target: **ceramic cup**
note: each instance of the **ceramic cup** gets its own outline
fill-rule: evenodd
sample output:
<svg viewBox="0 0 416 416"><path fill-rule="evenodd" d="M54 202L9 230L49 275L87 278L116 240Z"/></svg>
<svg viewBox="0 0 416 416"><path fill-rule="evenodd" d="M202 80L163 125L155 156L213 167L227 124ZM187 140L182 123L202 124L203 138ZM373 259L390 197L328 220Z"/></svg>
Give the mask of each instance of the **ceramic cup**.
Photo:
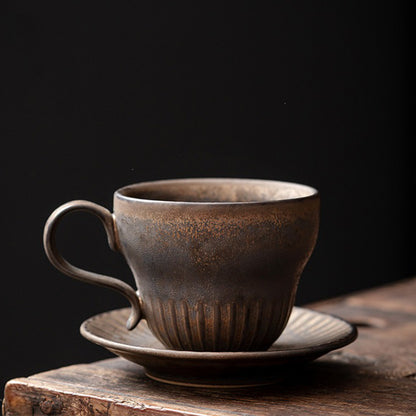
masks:
<svg viewBox="0 0 416 416"><path fill-rule="evenodd" d="M277 181L246 179L180 179L138 183L121 188L114 193L114 213L94 203L80 200L66 203L53 212L45 225L44 246L49 259L58 270L74 278L114 289L126 296L132 307L127 327L132 330L142 318L146 319L153 334L170 349L201 351L242 351L265 350L276 340L285 327L293 306L299 278L312 252L317 238L319 222L319 196L317 191L309 186ZM82 270L70 264L60 255L55 243L56 227L62 217L71 211L87 211L99 217L105 227L110 247L124 256L134 275L137 291L118 279Z"/></svg>

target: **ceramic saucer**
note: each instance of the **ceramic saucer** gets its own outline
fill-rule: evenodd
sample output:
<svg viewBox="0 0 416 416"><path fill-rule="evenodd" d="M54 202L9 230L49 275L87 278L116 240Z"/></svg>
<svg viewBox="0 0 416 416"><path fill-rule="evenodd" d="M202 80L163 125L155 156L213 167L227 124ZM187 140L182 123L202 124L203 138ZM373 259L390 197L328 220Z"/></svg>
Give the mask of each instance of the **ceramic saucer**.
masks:
<svg viewBox="0 0 416 416"><path fill-rule="evenodd" d="M90 341L104 347L117 355L145 367L146 375L153 379L167 383L192 386L217 387L237 387L269 384L281 379L285 371L293 369L293 365L318 358L332 350L343 347L356 339L357 332L354 326L339 318L326 314L298 307L294 307L288 323L283 333L267 351L251 352L201 352L169 350L153 336L144 319L133 332L126 329L125 323L130 311L129 309L119 309L93 316L82 324L80 330L82 335Z"/></svg>

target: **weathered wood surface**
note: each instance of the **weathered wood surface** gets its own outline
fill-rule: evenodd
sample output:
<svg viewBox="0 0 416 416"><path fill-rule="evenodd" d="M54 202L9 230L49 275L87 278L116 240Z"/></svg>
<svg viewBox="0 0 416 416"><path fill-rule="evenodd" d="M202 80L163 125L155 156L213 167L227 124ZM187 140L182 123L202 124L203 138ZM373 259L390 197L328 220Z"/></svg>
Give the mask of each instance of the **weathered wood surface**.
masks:
<svg viewBox="0 0 416 416"><path fill-rule="evenodd" d="M26 378L12 380L6 385L3 407L4 415L102 415L111 416L158 415L344 415L416 415L416 279L411 279L397 284L311 305L315 309L339 315L359 325L359 337L353 344L302 367L293 369L281 382L270 386L236 390L197 389L161 384L146 378L141 367L117 358L89 364L76 365L42 373Z"/></svg>

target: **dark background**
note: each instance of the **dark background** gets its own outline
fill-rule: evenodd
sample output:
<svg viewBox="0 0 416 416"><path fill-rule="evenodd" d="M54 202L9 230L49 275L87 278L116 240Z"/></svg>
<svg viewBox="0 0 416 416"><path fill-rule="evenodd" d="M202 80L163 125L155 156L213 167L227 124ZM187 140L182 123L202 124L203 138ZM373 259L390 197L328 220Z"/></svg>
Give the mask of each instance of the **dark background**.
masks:
<svg viewBox="0 0 416 416"><path fill-rule="evenodd" d="M304 1L270 4L241 2L97 2L22 1L2 4L0 25L6 45L2 57L3 120L1 126L2 261L0 381L78 362L87 362L112 355L83 339L77 331L81 322L93 314L127 305L124 299L110 291L80 283L60 274L48 262L42 248L42 230L48 215L60 204L73 199L88 199L112 209L112 191L125 184L164 178L193 177L245 177L286 180L308 184L319 189L322 197L321 228L317 246L300 282L297 305L408 277L416 271L413 209L415 177L409 138L412 132L410 123L412 84L409 75L414 69L407 60L411 49L408 4L403 1L360 2ZM108 249L100 222L81 213L65 219L59 231L59 247L74 264L133 282L123 258Z"/></svg>

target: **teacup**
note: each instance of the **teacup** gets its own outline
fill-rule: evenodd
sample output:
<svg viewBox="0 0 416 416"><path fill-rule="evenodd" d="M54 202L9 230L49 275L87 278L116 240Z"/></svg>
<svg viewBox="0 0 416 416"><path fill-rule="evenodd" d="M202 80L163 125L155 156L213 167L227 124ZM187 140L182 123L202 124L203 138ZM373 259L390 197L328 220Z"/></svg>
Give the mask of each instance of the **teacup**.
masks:
<svg viewBox="0 0 416 416"><path fill-rule="evenodd" d="M94 203L86 201L74 201L66 203L53 212L45 225L44 246L49 259L58 270L74 278L114 289L126 296L133 308L126 326L132 330L143 317L154 335L170 349L201 351L242 351L265 350L275 341L285 328L293 306L299 278L315 246L319 224L319 196L316 190L308 186L286 182L249 179L208 179L180 179L138 183L118 189L114 195L114 213ZM86 210L99 217L104 225L111 248L122 253L133 272L138 291L118 279L82 270L68 263L59 253L55 244L55 229L61 218L70 211Z"/></svg>

